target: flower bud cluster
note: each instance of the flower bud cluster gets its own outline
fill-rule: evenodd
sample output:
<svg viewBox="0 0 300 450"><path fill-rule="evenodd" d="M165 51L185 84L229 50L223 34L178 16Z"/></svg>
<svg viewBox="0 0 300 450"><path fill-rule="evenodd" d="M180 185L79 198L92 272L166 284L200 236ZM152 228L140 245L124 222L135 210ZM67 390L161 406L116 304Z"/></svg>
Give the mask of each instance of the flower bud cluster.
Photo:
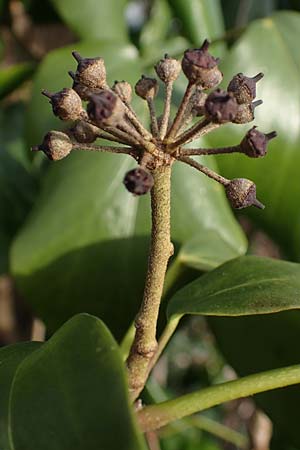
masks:
<svg viewBox="0 0 300 450"><path fill-rule="evenodd" d="M76 72L69 72L73 80L73 88L65 88L55 94L43 90L44 95L49 98L54 115L64 121L74 123L66 132L51 131L46 134L41 145L33 147L33 150L42 150L50 160L59 160L69 155L73 149L108 151L128 154L141 164L126 174L123 182L128 191L136 195L143 195L150 191L154 183L152 172L158 167L172 164L175 160L188 164L224 185L226 194L233 207L239 209L253 205L259 208L264 207L256 198L256 186L252 181L241 178L228 180L190 158L192 155L240 152L251 158L259 158L266 155L268 142L276 136L275 132L264 134L254 126L247 132L240 144L234 147L210 149L194 149L189 151L184 145L229 122L240 124L251 122L254 118L254 109L263 102L256 99L256 84L263 76L262 72L251 78L241 73L234 76L225 90L218 88L223 78L218 59L209 52L209 43L206 39L200 48L186 50L181 61L166 55L154 67L158 79L143 75L136 83L134 89L135 94L147 102L151 121L151 132L147 130L131 106L133 89L127 81L115 81L111 89L107 84L105 63L102 57L84 58L77 52L72 53L77 63ZM173 85L182 70L187 79L187 88L174 119L170 118L170 109ZM160 117L156 116L154 101L158 93L160 83L164 83L165 99L163 113ZM98 138L116 142L119 146L105 146L94 144ZM188 127L193 118L197 121ZM83 101L88 103L84 109Z"/></svg>

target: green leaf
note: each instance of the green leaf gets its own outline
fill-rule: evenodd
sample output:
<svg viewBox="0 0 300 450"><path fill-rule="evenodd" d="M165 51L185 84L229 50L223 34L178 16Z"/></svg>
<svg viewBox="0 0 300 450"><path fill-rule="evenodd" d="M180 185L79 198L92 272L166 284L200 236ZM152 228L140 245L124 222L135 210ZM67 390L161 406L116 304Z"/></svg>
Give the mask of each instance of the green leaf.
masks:
<svg viewBox="0 0 300 450"><path fill-rule="evenodd" d="M113 40L121 42L128 40L125 18L125 0L112 0L104 2L100 2L97 0L85 0L85 2L78 0L51 0L58 13L66 23L82 40L95 39L107 41L108 40Z"/></svg>
<svg viewBox="0 0 300 450"><path fill-rule="evenodd" d="M118 338L122 336L135 315L142 296L147 259L150 225L149 195L139 200L130 195L122 184L123 177L132 165L132 161L126 156L77 152L63 161L52 164L44 182L42 192L27 223L15 242L12 252L12 268L20 289L31 304L37 315L45 320L50 333L73 314L84 311L100 315ZM184 164L176 164L173 171L172 214L172 237L177 247L197 235L203 234L208 230L214 230L219 240L227 242L235 256L242 254L246 248L245 238L226 203L223 188ZM60 122L53 117L47 101L38 93L43 86L53 90L64 87L64 73L67 69L69 49L63 49L48 55L36 77L29 116L30 140L36 143L46 131ZM116 60L112 56L114 46L99 47L98 52L104 56L107 63L110 80L121 79L137 80L140 75L139 62L129 45L120 50L120 57ZM89 56L96 55L95 42L91 48L87 43L78 48L80 52ZM193 268L198 253L203 260L201 249L195 245L190 264Z"/></svg>
<svg viewBox="0 0 300 450"><path fill-rule="evenodd" d="M168 316L188 314L196 314L216 316L244 316L260 314L269 314L281 311L300 308L300 264L252 256L245 256L230 261L197 279L176 293L170 301L168 307Z"/></svg>
<svg viewBox="0 0 300 450"><path fill-rule="evenodd" d="M28 342L8 346L0 349L0 405L0 448L3 450L8 450L11 448L9 443L8 428L9 398L10 391L14 376L17 369L21 362L25 358L42 345L42 344L35 342Z"/></svg>
<svg viewBox="0 0 300 450"><path fill-rule="evenodd" d="M3 98L31 76L34 72L35 68L35 64L31 63L19 63L0 70L0 100Z"/></svg>
<svg viewBox="0 0 300 450"><path fill-rule="evenodd" d="M22 225L35 197L36 191L36 181L29 163L29 159L26 154L27 150L25 146L23 135L24 121L24 107L20 103L3 108L0 115L0 217L0 273L8 271L8 254L10 243L18 228Z"/></svg>
<svg viewBox="0 0 300 450"><path fill-rule="evenodd" d="M168 0L175 14L181 22L183 31L187 38L195 45L201 45L204 39L213 39L221 37L224 33L224 27L222 15L221 5L219 0Z"/></svg>
<svg viewBox="0 0 300 450"><path fill-rule="evenodd" d="M258 84L258 98L262 98L265 103L257 109L255 122L246 126L227 126L211 135L210 140L211 144L219 146L230 145L237 143L252 125L258 125L260 130L266 132L273 130L278 131L278 136L269 147L268 155L260 160L252 160L242 155L234 155L230 158L220 157L218 161L225 176L251 178L257 185L258 195L261 201L267 206L263 212L250 208L246 211L276 239L283 244L291 257L300 260L300 226L298 210L298 205L300 194L299 172L300 158L299 147L300 131L298 124L300 120L300 55L297 41L295 40L300 26L300 14L293 12L280 12L266 19L253 22L245 33L233 48L223 67L225 78L228 82L234 73L243 72L251 76L261 71L265 72L265 78ZM287 88L283 89L282 80Z"/></svg>
<svg viewBox="0 0 300 450"><path fill-rule="evenodd" d="M251 21L258 18L267 16L271 14L277 7L278 0L251 0L251 2L241 3L240 0L221 0L224 18L226 24L226 28L238 28L247 25Z"/></svg>
<svg viewBox="0 0 300 450"><path fill-rule="evenodd" d="M212 328L217 338L217 342L227 361L236 371L239 375L243 376L257 372L293 364L299 364L299 353L298 344L300 337L300 323L298 311L287 311L268 315L256 315L248 317L209 317L209 324ZM299 411L300 393L299 386L295 386L255 396L258 406L264 410L270 418L285 444L291 443L298 449L300 445L298 427L299 421L298 417Z"/></svg>
<svg viewBox="0 0 300 450"><path fill-rule="evenodd" d="M148 21L143 27L141 31L140 40L141 49L144 53L148 51L154 46L159 46L166 38L169 30L170 22L172 17L170 9L167 0L156 0L152 3Z"/></svg>
<svg viewBox="0 0 300 450"><path fill-rule="evenodd" d="M87 315L78 315L65 324L53 337L38 350L28 357L19 367L14 379L10 400L10 432L12 448L26 450L38 449L49 450L83 449L136 450L145 449L142 437L137 430L128 396L124 370L118 347L105 325L95 317Z"/></svg>

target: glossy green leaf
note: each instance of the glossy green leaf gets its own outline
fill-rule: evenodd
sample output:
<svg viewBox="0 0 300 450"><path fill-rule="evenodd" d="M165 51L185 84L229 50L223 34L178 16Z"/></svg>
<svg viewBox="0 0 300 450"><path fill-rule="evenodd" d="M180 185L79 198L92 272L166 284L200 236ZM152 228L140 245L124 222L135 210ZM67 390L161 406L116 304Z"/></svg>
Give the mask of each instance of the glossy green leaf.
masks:
<svg viewBox="0 0 300 450"><path fill-rule="evenodd" d="M280 12L271 17L254 22L250 26L233 48L223 67L225 78L228 82L234 73L243 72L251 76L261 71L265 73L265 77L258 85L258 98L264 99L264 104L257 109L256 120L246 126L232 126L228 125L211 135L211 143L218 146L231 145L239 142L245 131L249 129L254 125L258 125L261 131L268 132L275 129L278 133L278 137L270 143L268 155L264 158L259 160L252 160L242 155L234 155L230 158L221 156L218 161L225 176L250 178L256 182L259 198L267 206L263 212L250 208L246 211L276 239L283 244L291 256L296 259L300 259L300 224L298 210L300 194L299 172L300 158L299 146L300 138L300 129L298 125L300 120L300 54L297 39L300 23L300 14L293 12Z"/></svg>
<svg viewBox="0 0 300 450"><path fill-rule="evenodd" d="M0 114L0 274L8 270L8 254L10 243L16 232L24 221L28 211L31 207L36 193L36 181L33 175L23 137L24 121L24 107L20 104L4 107Z"/></svg>
<svg viewBox="0 0 300 450"><path fill-rule="evenodd" d="M21 64L16 64L0 70L0 100L12 91L33 74L35 69L35 64L29 63L19 63Z"/></svg>
<svg viewBox="0 0 300 450"><path fill-rule="evenodd" d="M86 0L83 2L79 0L51 0L58 13L66 23L82 40L93 39L97 39L106 41L111 40L120 41L118 42L127 41L127 32L125 18L125 0L113 0L100 2L97 0Z"/></svg>
<svg viewBox="0 0 300 450"><path fill-rule="evenodd" d="M0 349L0 426L0 446L1 450L10 450L11 448L9 443L8 428L9 398L10 391L14 376L17 369L23 359L39 348L41 344L36 342L28 342L8 346Z"/></svg>
<svg viewBox="0 0 300 450"><path fill-rule="evenodd" d="M168 0L176 16L181 22L183 31L187 38L195 45L201 45L204 39L213 39L221 37L224 33L224 28L222 14L221 5L219 0Z"/></svg>
<svg viewBox="0 0 300 450"><path fill-rule="evenodd" d="M168 316L188 314L196 314L216 316L244 316L260 314L269 314L281 311L300 308L300 265L284 261L252 256L245 256L230 261L197 279L176 293L169 303L168 308Z"/></svg>
<svg viewBox="0 0 300 450"><path fill-rule="evenodd" d="M131 197L122 184L122 179L132 164L131 160L120 155L94 154L87 152L77 152L63 161L51 164L49 172L45 178L41 195L27 223L15 242L12 252L12 268L19 287L36 312L46 322L50 333L73 314L84 311L100 315L118 338L122 336L135 315L142 296L147 259L150 224L149 195L141 199ZM177 246L197 235L212 230L219 240L227 242L233 249L234 257L244 253L246 245L245 239L226 203L222 187L187 166L176 164L173 171L172 224L172 237ZM53 117L48 103L39 93L42 87L54 90L65 86L69 57L69 49L62 49L48 55L36 77L28 120L31 143L39 142L43 133L61 123ZM98 52L106 59L110 80L127 79L134 82L140 75L138 58L130 45L119 49L119 58L113 58L113 45L99 47ZM79 51L88 56L96 55L97 43L79 45ZM203 258L200 247L195 246L190 265L194 267L197 253Z"/></svg>
<svg viewBox="0 0 300 450"><path fill-rule="evenodd" d="M128 396L124 370L118 347L105 325L95 317L87 315L78 315L65 324L53 337L38 350L31 355L19 366L13 382L10 400L10 436L12 448L19 450L41 449L46 450L86 449L133 450L146 449L141 436L136 429Z"/></svg>
<svg viewBox="0 0 300 450"><path fill-rule="evenodd" d="M288 311L267 315L256 315L249 317L209 317L208 320L217 338L217 342L227 361L231 364L238 374L242 376L293 364L300 364L298 344L300 337L300 311L296 311ZM255 398L259 407L265 411L272 421L285 446L276 447L276 450L286 448L290 444L294 445L298 450L300 443L298 428L299 424L299 412L300 392L299 385L257 395Z"/></svg>

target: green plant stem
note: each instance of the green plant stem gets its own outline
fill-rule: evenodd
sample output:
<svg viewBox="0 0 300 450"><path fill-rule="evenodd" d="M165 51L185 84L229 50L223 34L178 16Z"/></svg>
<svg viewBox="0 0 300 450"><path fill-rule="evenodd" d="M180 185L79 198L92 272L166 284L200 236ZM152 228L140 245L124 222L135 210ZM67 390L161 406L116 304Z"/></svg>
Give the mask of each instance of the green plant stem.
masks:
<svg viewBox="0 0 300 450"><path fill-rule="evenodd" d="M188 428L197 428L208 433L225 441L233 444L240 449L244 449L249 447L249 443L246 436L226 426L221 423L206 416L202 415L194 415L194 416L187 418L181 420L162 429L159 435L162 437L166 437L174 435L182 432Z"/></svg>
<svg viewBox="0 0 300 450"><path fill-rule="evenodd" d="M228 401L233 400L266 391L300 383L300 365L289 366L289 367L272 370L252 375L236 380L224 383L214 386L164 402L155 405L151 405L144 408L138 413L138 420L143 431L155 430L174 421Z"/></svg>
<svg viewBox="0 0 300 450"><path fill-rule="evenodd" d="M171 166L162 166L153 170L154 185L151 192L152 227L150 248L147 273L143 299L142 304L135 321L136 333L127 362L129 385L129 389L132 399L135 400L143 388L147 378L149 364L157 348L156 333L158 314L163 290L164 282L168 261L173 251L170 234L170 202Z"/></svg>
<svg viewBox="0 0 300 450"><path fill-rule="evenodd" d="M179 316L172 316L170 320L168 322L161 336L160 337L156 351L151 360L148 369L148 374L150 373L152 369L155 365L162 353L168 343L170 339L173 335L177 327L182 316L181 315Z"/></svg>

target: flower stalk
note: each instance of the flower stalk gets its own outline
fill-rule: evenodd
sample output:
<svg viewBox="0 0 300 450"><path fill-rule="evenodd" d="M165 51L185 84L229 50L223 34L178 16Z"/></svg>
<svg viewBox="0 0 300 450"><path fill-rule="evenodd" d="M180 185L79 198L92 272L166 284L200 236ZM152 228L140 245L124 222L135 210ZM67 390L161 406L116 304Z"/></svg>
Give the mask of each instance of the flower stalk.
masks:
<svg viewBox="0 0 300 450"><path fill-rule="evenodd" d="M108 86L103 58L84 58L76 52L72 52L77 64L76 72L69 72L73 81L73 86L53 94L47 91L42 92L50 101L54 114L62 120L75 122L74 126L65 132L51 131L45 136L42 144L33 148L44 152L50 160L60 160L76 150L121 153L134 158L139 165L124 175L124 187L135 196L151 193L152 225L147 274L142 302L135 321L136 330L126 364L131 398L135 401L144 387L151 370L177 326L178 320L173 321L157 342L157 323L168 263L173 251L171 240L171 171L174 163L184 163L194 168L224 186L226 194L233 207L240 208L251 206L264 207L256 198L256 187L252 181L240 178L229 180L208 168L191 157L197 155L241 152L250 157L260 157L266 154L268 141L276 136L275 132L265 134L252 127L238 146L215 149L187 149L185 145L227 123L245 123L253 120L255 107L261 102L253 101L256 95L256 83L262 78L262 74L250 78L238 73L229 84L227 92L216 88L223 78L218 66L219 60L209 53L209 43L206 39L201 48L186 51L181 62L166 55L155 66L156 75L164 85L165 99L162 118L157 119L154 100L159 90L159 80L143 75L137 82L134 89L136 94L147 102L150 118L150 131L144 126L131 106L132 87L125 81L116 81L112 87ZM182 69L187 79L187 87L173 121L169 125L171 101L173 86ZM111 141L122 145L108 146L106 142L98 144L97 139ZM81 101L88 101L86 111ZM147 407L140 417L147 417ZM194 118L194 124L189 125Z"/></svg>

